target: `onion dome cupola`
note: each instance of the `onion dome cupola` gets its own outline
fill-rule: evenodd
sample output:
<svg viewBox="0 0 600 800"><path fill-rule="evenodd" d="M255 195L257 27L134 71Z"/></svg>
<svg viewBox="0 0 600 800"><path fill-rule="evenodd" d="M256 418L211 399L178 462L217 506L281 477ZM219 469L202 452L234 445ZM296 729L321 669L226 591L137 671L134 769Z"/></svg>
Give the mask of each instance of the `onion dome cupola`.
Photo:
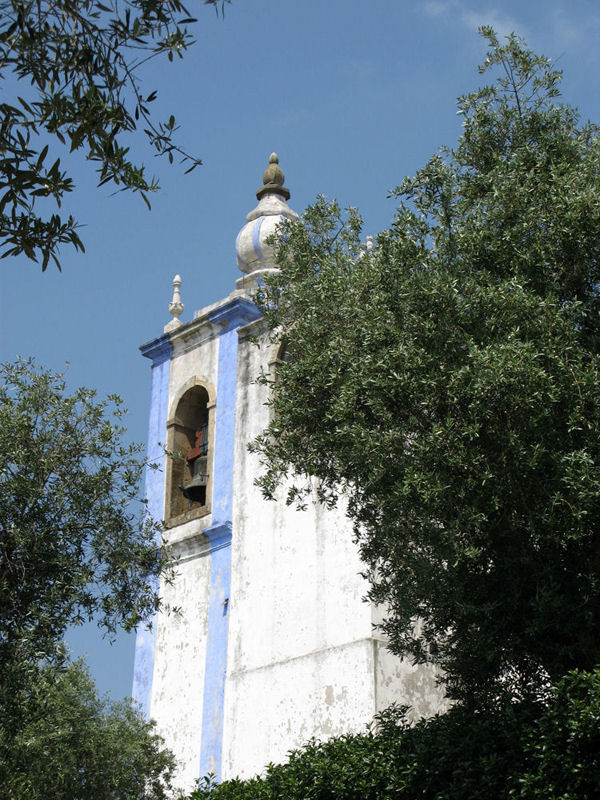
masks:
<svg viewBox="0 0 600 800"><path fill-rule="evenodd" d="M269 159L269 165L263 175L263 185L256 193L259 204L246 216L247 222L238 235L236 242L237 263L241 271L247 274L277 267L274 262L274 246L265 242L275 231L278 224L286 218L292 220L298 219L298 214L289 207L286 202L290 197L290 192L284 185L284 174L279 165L277 153L272 153Z"/></svg>

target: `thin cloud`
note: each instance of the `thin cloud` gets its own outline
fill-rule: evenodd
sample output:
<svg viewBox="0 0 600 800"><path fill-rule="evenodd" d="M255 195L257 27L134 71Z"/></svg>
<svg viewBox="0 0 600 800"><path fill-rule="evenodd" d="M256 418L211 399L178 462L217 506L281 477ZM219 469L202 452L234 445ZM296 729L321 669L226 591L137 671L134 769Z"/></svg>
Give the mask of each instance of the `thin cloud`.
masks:
<svg viewBox="0 0 600 800"><path fill-rule="evenodd" d="M565 48L569 49L578 48L583 55L590 56L597 58L599 46L600 28L600 14L587 15L584 20L574 18L573 14L567 11L562 7L558 7L553 10L551 17L552 35L558 48Z"/></svg>
<svg viewBox="0 0 600 800"><path fill-rule="evenodd" d="M470 31L475 31L483 25L490 25L500 37L507 36L513 32L518 33L521 37L527 38L524 28L515 19L503 14L493 7L482 10L472 8L460 0L428 0L422 7L425 13L432 18L451 17Z"/></svg>
<svg viewBox="0 0 600 800"><path fill-rule="evenodd" d="M464 25L474 31L483 25L487 25L491 26L500 38L508 36L514 32L526 39L528 38L524 29L517 21L512 18L499 14L496 10L492 9L485 11L472 11L464 9L461 13L461 17Z"/></svg>
<svg viewBox="0 0 600 800"><path fill-rule="evenodd" d="M482 8L467 0L428 0L420 6L423 13L432 19L452 23L473 32L483 25L490 25L501 39L513 32L519 35L532 47L541 46L540 38L543 42L544 50L555 57L563 50L571 50L578 49L582 58L591 63L600 60L600 13L587 9L583 11L576 5L568 5L560 0L544 4L544 13L539 20L535 30L528 30L526 26L494 4Z"/></svg>
<svg viewBox="0 0 600 800"><path fill-rule="evenodd" d="M431 17L438 17L447 15L452 10L456 8L459 4L456 0L430 0L422 5L426 14Z"/></svg>

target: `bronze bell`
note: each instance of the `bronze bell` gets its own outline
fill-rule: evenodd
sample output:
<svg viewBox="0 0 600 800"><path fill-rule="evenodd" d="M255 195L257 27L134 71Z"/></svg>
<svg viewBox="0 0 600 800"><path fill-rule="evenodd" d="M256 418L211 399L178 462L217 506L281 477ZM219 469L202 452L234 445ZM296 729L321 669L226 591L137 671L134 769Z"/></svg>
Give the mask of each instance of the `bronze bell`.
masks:
<svg viewBox="0 0 600 800"><path fill-rule="evenodd" d="M205 506L206 500L206 489L208 481L207 464L208 441L207 438L208 426L207 420L196 430L195 443L188 453L186 459L193 478L187 485L177 487L182 491L185 498L190 501L190 509L192 502L198 502Z"/></svg>
<svg viewBox="0 0 600 800"><path fill-rule="evenodd" d="M188 484L179 487L185 497L191 501L200 502L204 504L206 495L206 487L208 482L207 465L207 456L195 458L193 461L189 462L192 473L192 479Z"/></svg>

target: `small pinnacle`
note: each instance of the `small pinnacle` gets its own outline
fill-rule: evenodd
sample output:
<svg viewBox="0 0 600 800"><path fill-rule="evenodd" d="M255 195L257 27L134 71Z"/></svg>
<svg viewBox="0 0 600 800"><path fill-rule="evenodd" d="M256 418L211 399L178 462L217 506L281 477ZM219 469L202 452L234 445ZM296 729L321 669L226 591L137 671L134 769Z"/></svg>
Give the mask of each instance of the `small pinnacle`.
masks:
<svg viewBox="0 0 600 800"><path fill-rule="evenodd" d="M185 307L181 301L180 289L182 282L181 276L177 274L173 280L173 296L172 300L169 304L169 312L173 319L164 327L165 333L183 325L179 319Z"/></svg>
<svg viewBox="0 0 600 800"><path fill-rule="evenodd" d="M285 176L279 165L279 157L274 151L269 158L269 165L265 171L263 177L263 186L256 193L259 200L267 193L273 193L281 195L287 201L290 196L290 191L284 186Z"/></svg>

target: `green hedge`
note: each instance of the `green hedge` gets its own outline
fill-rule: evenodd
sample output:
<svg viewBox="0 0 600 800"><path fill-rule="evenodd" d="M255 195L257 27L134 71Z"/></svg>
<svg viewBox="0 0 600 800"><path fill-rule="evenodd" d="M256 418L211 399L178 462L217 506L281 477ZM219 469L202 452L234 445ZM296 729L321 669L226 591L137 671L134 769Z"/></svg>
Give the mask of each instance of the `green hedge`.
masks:
<svg viewBox="0 0 600 800"><path fill-rule="evenodd" d="M529 761L528 768L523 776L519 777L520 791L514 794L520 800L597 800L600 796L600 669L592 673L572 672L559 684L553 703L527 731L525 747Z"/></svg>
<svg viewBox="0 0 600 800"><path fill-rule="evenodd" d="M310 741L303 749L291 752L287 763L267 766L263 776L249 780L229 780L217 785L206 778L191 796L191 800L408 800L590 800L600 797L600 671L593 673L572 673L561 682L547 704L542 706L511 705L475 712L456 706L446 714L422 721L411 727L402 711L393 709L380 717L373 729L363 735L339 737L325 742Z"/></svg>

